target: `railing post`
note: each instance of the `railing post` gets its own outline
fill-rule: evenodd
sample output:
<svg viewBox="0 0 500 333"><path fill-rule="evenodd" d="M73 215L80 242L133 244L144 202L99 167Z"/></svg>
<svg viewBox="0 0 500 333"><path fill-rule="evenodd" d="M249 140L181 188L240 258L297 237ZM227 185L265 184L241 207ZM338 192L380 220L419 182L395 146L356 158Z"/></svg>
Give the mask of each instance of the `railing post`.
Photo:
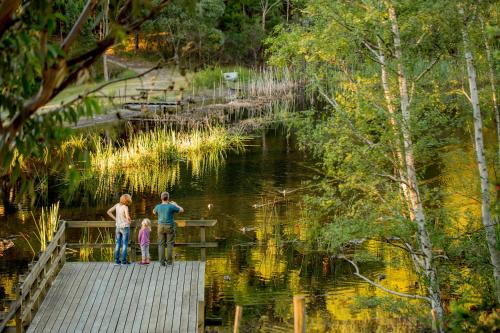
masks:
<svg viewBox="0 0 500 333"><path fill-rule="evenodd" d="M301 295L298 295L293 297L294 312L294 333L305 333L306 331L305 309L305 297Z"/></svg>
<svg viewBox="0 0 500 333"><path fill-rule="evenodd" d="M61 221L62 225L60 226L64 228L64 231L61 236L60 239L59 243L60 251L66 242L66 221L62 220ZM61 267L64 266L64 265L66 261L66 255L65 250L64 253L62 253L61 263Z"/></svg>
<svg viewBox="0 0 500 333"><path fill-rule="evenodd" d="M203 227L200 227L200 241L202 244L202 246L205 246L206 240L205 235L206 237L205 231L205 227L201 226ZM201 250L201 261L206 261L206 247L202 247Z"/></svg>
<svg viewBox="0 0 500 333"><path fill-rule="evenodd" d="M233 333L239 333L240 331L240 321L241 323L243 309L241 305L237 305L236 308L235 313L235 317L234 324Z"/></svg>
<svg viewBox="0 0 500 333"><path fill-rule="evenodd" d="M202 300L198 301L198 312L197 329L197 333L204 333L205 331L205 305L204 301L200 301Z"/></svg>
<svg viewBox="0 0 500 333"><path fill-rule="evenodd" d="M23 304L23 300L21 299L22 295L22 290L21 288L22 284L20 283L19 282L18 287L19 294L18 298L20 302L19 306L16 312L15 313L15 319L16 333L23 333L23 324L21 319Z"/></svg>

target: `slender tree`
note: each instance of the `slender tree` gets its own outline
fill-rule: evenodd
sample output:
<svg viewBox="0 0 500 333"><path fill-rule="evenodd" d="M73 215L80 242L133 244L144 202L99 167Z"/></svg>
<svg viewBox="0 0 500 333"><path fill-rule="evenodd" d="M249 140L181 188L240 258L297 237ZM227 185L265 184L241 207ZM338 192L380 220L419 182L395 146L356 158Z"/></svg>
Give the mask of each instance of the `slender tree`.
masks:
<svg viewBox="0 0 500 333"><path fill-rule="evenodd" d="M473 112L474 136L474 145L480 180L481 200L481 207L482 219L492 266L496 289L496 298L500 304L500 253L496 246L497 241L493 222L491 214L491 204L489 184L489 179L485 154L484 142L482 128L482 119L477 82L477 76L470 44L468 29L469 24L464 12L464 9L461 5L458 10L463 19L462 34L464 55L466 62L470 95L469 98Z"/></svg>
<svg viewBox="0 0 500 333"><path fill-rule="evenodd" d="M431 306L436 313L440 328L444 315L441 299L440 289L435 266L433 260L432 244L427 229L425 215L422 203L417 179L411 132L411 124L409 104L408 82L404 65L399 28L395 7L389 3L388 10L392 28L394 43L395 54L398 70L398 78L400 94L400 106L402 114L403 123L401 129L403 137L405 160L407 169L408 185L410 189L409 195L414 214L415 221L418 228L418 236L420 244L420 248L423 254L424 268L425 275L429 280L428 291L432 302Z"/></svg>
<svg viewBox="0 0 500 333"><path fill-rule="evenodd" d="M491 53L491 50L486 33L484 25L484 20L481 16L479 17L481 28L481 32L483 39L488 67L489 81L490 83L492 100L495 119L496 124L498 152L498 165L500 169L500 114L497 102L495 72L494 65Z"/></svg>

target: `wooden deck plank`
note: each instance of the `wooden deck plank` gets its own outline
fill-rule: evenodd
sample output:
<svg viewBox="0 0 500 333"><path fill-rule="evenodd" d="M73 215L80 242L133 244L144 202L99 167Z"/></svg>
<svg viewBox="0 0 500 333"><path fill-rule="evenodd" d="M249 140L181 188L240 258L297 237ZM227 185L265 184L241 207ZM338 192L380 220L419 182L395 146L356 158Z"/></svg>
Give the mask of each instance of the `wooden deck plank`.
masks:
<svg viewBox="0 0 500 333"><path fill-rule="evenodd" d="M52 332L58 329L55 325L55 321L59 318L59 314L65 310L63 305L67 302L62 302L61 299L58 299L55 305L51 306L51 310L52 314L47 324L43 330L39 330L39 332ZM67 298L67 295L65 296L69 303L71 300ZM67 282L69 283L69 279Z"/></svg>
<svg viewBox="0 0 500 333"><path fill-rule="evenodd" d="M65 264L59 273L52 286L47 293L44 300L32 321L30 326L27 331L28 333L34 332L37 330L43 329L47 321L47 318L50 317L50 313L46 312L54 305L55 294L61 294L64 288L58 288L65 283L66 276L70 276L73 271L77 267L73 266L66 266Z"/></svg>
<svg viewBox="0 0 500 333"><path fill-rule="evenodd" d="M187 332L188 328L189 316L190 307L189 309L190 302L189 299L191 287L191 282L193 278L193 262L186 262L186 269L184 285L182 296L182 305L180 319L180 323L179 332Z"/></svg>
<svg viewBox="0 0 500 333"><path fill-rule="evenodd" d="M103 265L103 263L97 263L97 274L95 278L92 286L88 286L92 289L87 290L88 294L87 302L81 310L79 320L77 326L76 324L75 332L86 332L84 329L85 325L89 318L90 314L95 306L97 307L100 305L95 303L99 296L99 292L102 284L106 284L106 275L110 273L108 272L112 269L110 265Z"/></svg>
<svg viewBox="0 0 500 333"><path fill-rule="evenodd" d="M71 303L68 308L66 313L59 325L57 326L54 325L51 330L53 332L68 332L68 328L72 323L73 317L78 310L82 297L84 297L86 288L91 277L95 270L96 264L94 263L84 264L86 263L78 263L83 266L83 270L81 273L83 276L81 281Z"/></svg>
<svg viewBox="0 0 500 333"><path fill-rule="evenodd" d="M141 320L140 328L139 332L148 332L148 327L150 323L150 318L152 314L152 309L154 301L155 291L156 293L157 287L158 277L161 269L160 264L156 262L150 265L153 265L153 271L149 290L148 291L145 308L144 309L144 313Z"/></svg>
<svg viewBox="0 0 500 333"><path fill-rule="evenodd" d="M187 332L196 332L197 327L198 309L198 283L200 266L200 262L192 262L193 268L190 288L189 303L189 312Z"/></svg>
<svg viewBox="0 0 500 333"><path fill-rule="evenodd" d="M96 323L93 325L92 330L94 332L105 332L109 325L111 318L113 312L116 304L116 299L121 291L122 285L125 280L125 273L124 275L121 266L115 266L115 275L117 276L116 280L112 280L112 290L111 294L108 299L107 298L108 303L102 312L99 313L96 319Z"/></svg>
<svg viewBox="0 0 500 333"><path fill-rule="evenodd" d="M169 295L168 293L169 306L167 307L166 318L169 318L165 322L164 326L161 330L165 332L171 332L173 317L172 317L174 312L175 306L175 298L176 290L178 287L178 280L180 265L178 263L174 263L172 270L172 275L169 282Z"/></svg>
<svg viewBox="0 0 500 333"><path fill-rule="evenodd" d="M159 271L157 283L155 292L153 296L153 301L151 311L151 315L149 319L148 332L156 332L156 327L158 316L158 310L160 306L161 297L157 297L162 293L164 285L164 278L167 268L163 266L160 266Z"/></svg>
<svg viewBox="0 0 500 333"><path fill-rule="evenodd" d="M70 279L69 289L65 290L63 288L62 293L66 292L66 298L57 305L62 309L58 312L54 313L55 317L50 319L51 323L50 325L47 325L47 331L57 330L63 321L68 311L69 307L73 300L83 278L85 271L85 266L77 263L66 263L65 266L73 266L75 274L75 278L71 278L71 274L68 279ZM50 310L53 311L53 305ZM42 331L37 328L36 332L37 331Z"/></svg>
<svg viewBox="0 0 500 333"><path fill-rule="evenodd" d="M90 295L94 293L95 288L98 284L98 277L103 266L97 263L93 263L93 269L89 279L88 280L86 286L84 287L84 291L80 298L78 305L76 307L69 326L68 327L67 332L76 332L76 329L81 320L87 319L82 316L83 312L88 308L87 304L92 302L93 300L90 299Z"/></svg>
<svg viewBox="0 0 500 333"><path fill-rule="evenodd" d="M147 284L144 278L147 270L146 266L137 265L138 269L137 279L135 285L134 290L128 311L127 316L125 320L125 326L123 332L132 332L132 328L134 324L136 313L138 309L138 305L143 287L143 286Z"/></svg>
<svg viewBox="0 0 500 333"><path fill-rule="evenodd" d="M137 305L137 310L135 314L132 327L130 332L141 332L140 328L142 323L143 317L150 315L145 311L149 294L149 290L155 287L151 288L152 284L152 278L154 270L154 266L151 264L145 267L146 270L143 281L141 291Z"/></svg>
<svg viewBox="0 0 500 333"><path fill-rule="evenodd" d="M167 309L169 302L168 298L170 287L170 281L172 277L173 271L173 267L167 267L164 274L162 278L163 280L163 285L158 311L158 316L156 326L156 331L159 332L163 331L164 326L166 321L165 316L166 318Z"/></svg>
<svg viewBox="0 0 500 333"><path fill-rule="evenodd" d="M118 327L123 325L120 325L120 319L124 319L128 311L128 305L130 304L131 296L134 288L134 284L133 280L136 276L138 269L137 265L132 264L128 265L122 265L119 274L125 274L125 279L123 283L122 282L122 287L116 299L116 305L114 309L113 313L111 317L107 332L121 332L124 330L119 330ZM128 303L125 301L128 300Z"/></svg>
<svg viewBox="0 0 500 333"><path fill-rule="evenodd" d="M105 263L111 266L110 272L107 283L105 289L101 292L100 299L98 304L92 312L96 311L95 312L94 316L90 315L87 323L84 330L87 332L98 332L105 313L110 300L111 295L114 289L117 278L117 272L120 268L110 263Z"/></svg>
<svg viewBox="0 0 500 333"><path fill-rule="evenodd" d="M179 276L177 280L177 289L175 295L175 305L172 320L171 332L179 332L182 306L182 298L185 279L186 269L186 265L179 265L179 263L175 263L179 266Z"/></svg>
<svg viewBox="0 0 500 333"><path fill-rule="evenodd" d="M107 263L100 263L100 265L104 266L105 270L102 276L101 284L100 285L94 298L94 302L92 305L91 309L88 314L83 318L87 320L85 320L83 328L83 332L88 332L90 331L99 310L101 306L102 300L103 302L103 297L110 284L110 280L111 280L114 269L114 265Z"/></svg>
<svg viewBox="0 0 500 333"><path fill-rule="evenodd" d="M142 266L135 264L127 266L114 266L109 263L68 263L63 267L53 284L33 321L33 325L29 328L28 332L141 332L181 332L195 333L197 328L198 299L204 299L204 262L175 262L173 266L162 267L156 262L148 266Z"/></svg>

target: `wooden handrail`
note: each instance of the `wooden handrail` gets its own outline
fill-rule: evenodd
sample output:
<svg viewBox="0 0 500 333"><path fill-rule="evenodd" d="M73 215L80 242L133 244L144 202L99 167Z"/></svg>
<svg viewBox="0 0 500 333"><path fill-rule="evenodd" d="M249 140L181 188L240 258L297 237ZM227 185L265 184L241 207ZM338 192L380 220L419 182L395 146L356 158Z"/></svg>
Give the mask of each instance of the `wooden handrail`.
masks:
<svg viewBox="0 0 500 333"><path fill-rule="evenodd" d="M44 252L42 254L37 262L33 267L21 286L21 297L25 297L31 288L33 284L40 274L44 269L46 264L51 257L54 251L57 247L59 241L64 234L66 225L63 220L58 230Z"/></svg>
<svg viewBox="0 0 500 333"><path fill-rule="evenodd" d="M67 228L111 228L115 227L115 221L66 221ZM176 220L176 227L212 227L217 224L217 220ZM142 219L138 219L136 220L132 220L131 227L136 227L140 226ZM158 225L154 220L151 224Z"/></svg>
<svg viewBox="0 0 500 333"><path fill-rule="evenodd" d="M16 318L17 331L23 331L24 324L31 319L31 313L37 303L38 299L45 291L46 287L50 286L50 281L56 273L58 269L65 260L65 256L66 244L65 239L66 223L61 220L59 227L49 244L20 286L19 289L19 294L15 301L11 303L9 311L0 324L0 333L5 330L9 321ZM35 291L32 290L35 285L37 283ZM57 254L55 258L52 255ZM49 263L49 267L45 266Z"/></svg>
<svg viewBox="0 0 500 333"><path fill-rule="evenodd" d="M114 243L67 243L67 248L113 248L117 245ZM218 242L192 243L175 242L174 245L176 247L202 248L214 248L218 246ZM160 243L152 242L151 241L150 246L156 246ZM137 245L137 242L129 242L129 245Z"/></svg>

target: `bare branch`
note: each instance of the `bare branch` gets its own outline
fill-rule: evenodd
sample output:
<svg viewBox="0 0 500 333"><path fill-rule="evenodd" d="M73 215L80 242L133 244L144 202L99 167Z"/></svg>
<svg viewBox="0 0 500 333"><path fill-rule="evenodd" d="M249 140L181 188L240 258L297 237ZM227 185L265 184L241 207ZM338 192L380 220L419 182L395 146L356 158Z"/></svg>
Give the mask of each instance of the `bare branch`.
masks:
<svg viewBox="0 0 500 333"><path fill-rule="evenodd" d="M361 274L360 273L359 268L355 262L349 259L348 259L344 256L340 256L337 258L343 259L350 263L355 269L354 275L364 280L370 284L388 293L402 297L414 299L419 299L424 300L430 303L433 301L430 298L425 296L415 295L403 293L389 289L369 279L365 276Z"/></svg>
<svg viewBox="0 0 500 333"><path fill-rule="evenodd" d="M406 185L411 189L413 188L406 180L398 178L392 175L386 174L381 174L377 173L376 175L382 177L388 178L396 182L402 183Z"/></svg>
<svg viewBox="0 0 500 333"><path fill-rule="evenodd" d="M412 81L416 83L417 82L431 70L439 60L440 59L442 54L438 54L436 58Z"/></svg>
<svg viewBox="0 0 500 333"><path fill-rule="evenodd" d="M61 45L61 49L66 52L78 36L80 33L90 13L98 3L98 0L88 0L85 6L77 20L68 34Z"/></svg>

